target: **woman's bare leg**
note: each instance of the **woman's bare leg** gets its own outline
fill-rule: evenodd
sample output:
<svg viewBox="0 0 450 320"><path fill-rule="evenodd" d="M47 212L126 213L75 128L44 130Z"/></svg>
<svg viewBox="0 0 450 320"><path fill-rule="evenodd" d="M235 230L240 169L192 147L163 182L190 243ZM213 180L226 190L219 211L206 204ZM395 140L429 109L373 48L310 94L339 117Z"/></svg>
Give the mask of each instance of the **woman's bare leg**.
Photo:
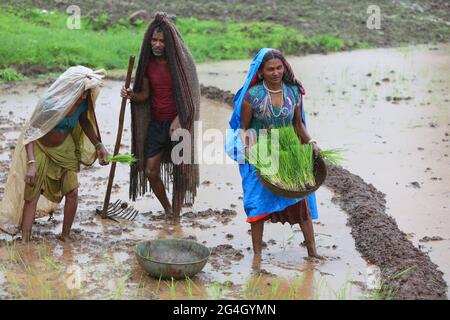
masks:
<svg viewBox="0 0 450 320"><path fill-rule="evenodd" d="M63 226L62 233L60 237L60 240L64 241L69 238L70 231L74 220L77 209L78 203L78 188L73 190L65 195L65 199L64 213Z"/></svg>
<svg viewBox="0 0 450 320"><path fill-rule="evenodd" d="M36 209L39 198L39 195L36 200L30 201L25 201L23 210L22 223L22 241L25 242L29 242L31 237L31 232L34 219L36 213Z"/></svg>
<svg viewBox="0 0 450 320"><path fill-rule="evenodd" d="M264 220L260 220L251 223L252 242L253 246L253 250L255 255L260 255L262 252L262 242L264 226Z"/></svg>
<svg viewBox="0 0 450 320"><path fill-rule="evenodd" d="M305 220L302 220L299 224L303 234L308 253L308 256L310 257L323 258L317 254L316 246L315 242L313 226L311 217L307 217L309 218Z"/></svg>

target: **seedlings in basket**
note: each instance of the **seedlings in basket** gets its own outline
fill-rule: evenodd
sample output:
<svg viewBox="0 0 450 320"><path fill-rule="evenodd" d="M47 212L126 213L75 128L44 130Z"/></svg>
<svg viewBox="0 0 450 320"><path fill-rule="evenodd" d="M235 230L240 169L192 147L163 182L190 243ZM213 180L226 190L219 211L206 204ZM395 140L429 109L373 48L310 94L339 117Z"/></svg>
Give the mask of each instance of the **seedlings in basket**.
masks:
<svg viewBox="0 0 450 320"><path fill-rule="evenodd" d="M328 162L334 165L338 165L339 164L343 161L345 160L343 156L344 149L336 148L338 149L321 150L318 155Z"/></svg>
<svg viewBox="0 0 450 320"><path fill-rule="evenodd" d="M293 127L283 127L276 130L272 129L267 135L260 134L257 143L251 147L246 158L260 173L266 179L273 184L286 190L295 191L299 191L309 189L315 186L314 167L314 152L312 144L301 144L297 135ZM342 160L342 149L322 150L319 155L331 163L336 164ZM278 166L274 166L273 162L274 158L278 160ZM278 144L272 142L277 139L278 139Z"/></svg>

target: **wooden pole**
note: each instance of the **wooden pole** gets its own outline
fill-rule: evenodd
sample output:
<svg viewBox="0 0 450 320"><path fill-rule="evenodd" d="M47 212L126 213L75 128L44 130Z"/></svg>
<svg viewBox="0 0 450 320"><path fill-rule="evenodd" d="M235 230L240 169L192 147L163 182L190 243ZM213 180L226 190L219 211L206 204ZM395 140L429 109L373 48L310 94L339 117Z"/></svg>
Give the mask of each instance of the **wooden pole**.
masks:
<svg viewBox="0 0 450 320"><path fill-rule="evenodd" d="M105 219L107 218L107 212L110 200L112 186L114 178L116 166L116 162L111 162L111 164L108 182L107 189L104 202L102 213L102 218ZM120 113L119 120L119 125L117 135L116 142L113 155L117 155L119 153L124 123L125 111L127 100L127 98L122 98ZM129 59L128 69L125 84L125 88L128 89L130 85L132 72L134 64L135 56L131 55Z"/></svg>

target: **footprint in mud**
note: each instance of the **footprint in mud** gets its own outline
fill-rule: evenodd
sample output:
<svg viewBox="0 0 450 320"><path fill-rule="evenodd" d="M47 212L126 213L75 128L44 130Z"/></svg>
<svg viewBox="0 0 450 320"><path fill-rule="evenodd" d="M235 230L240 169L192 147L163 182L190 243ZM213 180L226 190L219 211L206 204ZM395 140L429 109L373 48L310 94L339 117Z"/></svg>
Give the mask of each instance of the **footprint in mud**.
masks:
<svg viewBox="0 0 450 320"><path fill-rule="evenodd" d="M168 235L172 235L177 232L176 231L175 229L174 229L164 229L164 232L168 234Z"/></svg>
<svg viewBox="0 0 450 320"><path fill-rule="evenodd" d="M223 244L210 248L211 252L211 258L210 262L214 269L221 269L225 267L231 267L232 261L240 261L244 256L241 250L235 249L232 245L228 244Z"/></svg>
<svg viewBox="0 0 450 320"><path fill-rule="evenodd" d="M413 182L409 182L411 183L407 186L411 186L415 188L421 188L420 184L418 183L420 182L415 181Z"/></svg>
<svg viewBox="0 0 450 320"><path fill-rule="evenodd" d="M439 236L435 236L429 237L431 236L426 236L424 237L418 241L421 242L425 242L436 241L440 241L445 240L445 239Z"/></svg>
<svg viewBox="0 0 450 320"><path fill-rule="evenodd" d="M206 224L204 224L197 222L195 222L195 221L190 224L190 227L194 228L198 228L202 230L208 229L213 227Z"/></svg>

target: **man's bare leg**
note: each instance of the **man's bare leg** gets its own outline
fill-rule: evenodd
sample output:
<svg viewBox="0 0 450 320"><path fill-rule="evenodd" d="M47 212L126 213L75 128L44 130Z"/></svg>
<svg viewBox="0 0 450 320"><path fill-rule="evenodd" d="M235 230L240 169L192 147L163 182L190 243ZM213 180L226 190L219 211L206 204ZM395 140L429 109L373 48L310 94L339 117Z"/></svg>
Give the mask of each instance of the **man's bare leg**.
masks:
<svg viewBox="0 0 450 320"><path fill-rule="evenodd" d="M78 188L70 192L65 195L64 217L63 222L63 226L62 233L59 239L62 241L69 239L70 232L75 216L77 210L78 202Z"/></svg>
<svg viewBox="0 0 450 320"><path fill-rule="evenodd" d="M32 223L33 225L35 215L36 213L37 204L39 199L39 195L36 200L30 201L25 201L23 209L22 224L22 242L26 243L30 241L31 237Z"/></svg>
<svg viewBox="0 0 450 320"><path fill-rule="evenodd" d="M149 180L152 189L164 209L166 214L172 216L173 212L172 207L168 199L165 188L161 179L160 174L160 165L162 153L161 153L146 160L146 175Z"/></svg>
<svg viewBox="0 0 450 320"><path fill-rule="evenodd" d="M182 205L184 201L185 195L185 193L181 194L180 193L179 197L173 197L172 203L173 211L173 221L175 222L179 222L180 220L180 216L182 208Z"/></svg>

